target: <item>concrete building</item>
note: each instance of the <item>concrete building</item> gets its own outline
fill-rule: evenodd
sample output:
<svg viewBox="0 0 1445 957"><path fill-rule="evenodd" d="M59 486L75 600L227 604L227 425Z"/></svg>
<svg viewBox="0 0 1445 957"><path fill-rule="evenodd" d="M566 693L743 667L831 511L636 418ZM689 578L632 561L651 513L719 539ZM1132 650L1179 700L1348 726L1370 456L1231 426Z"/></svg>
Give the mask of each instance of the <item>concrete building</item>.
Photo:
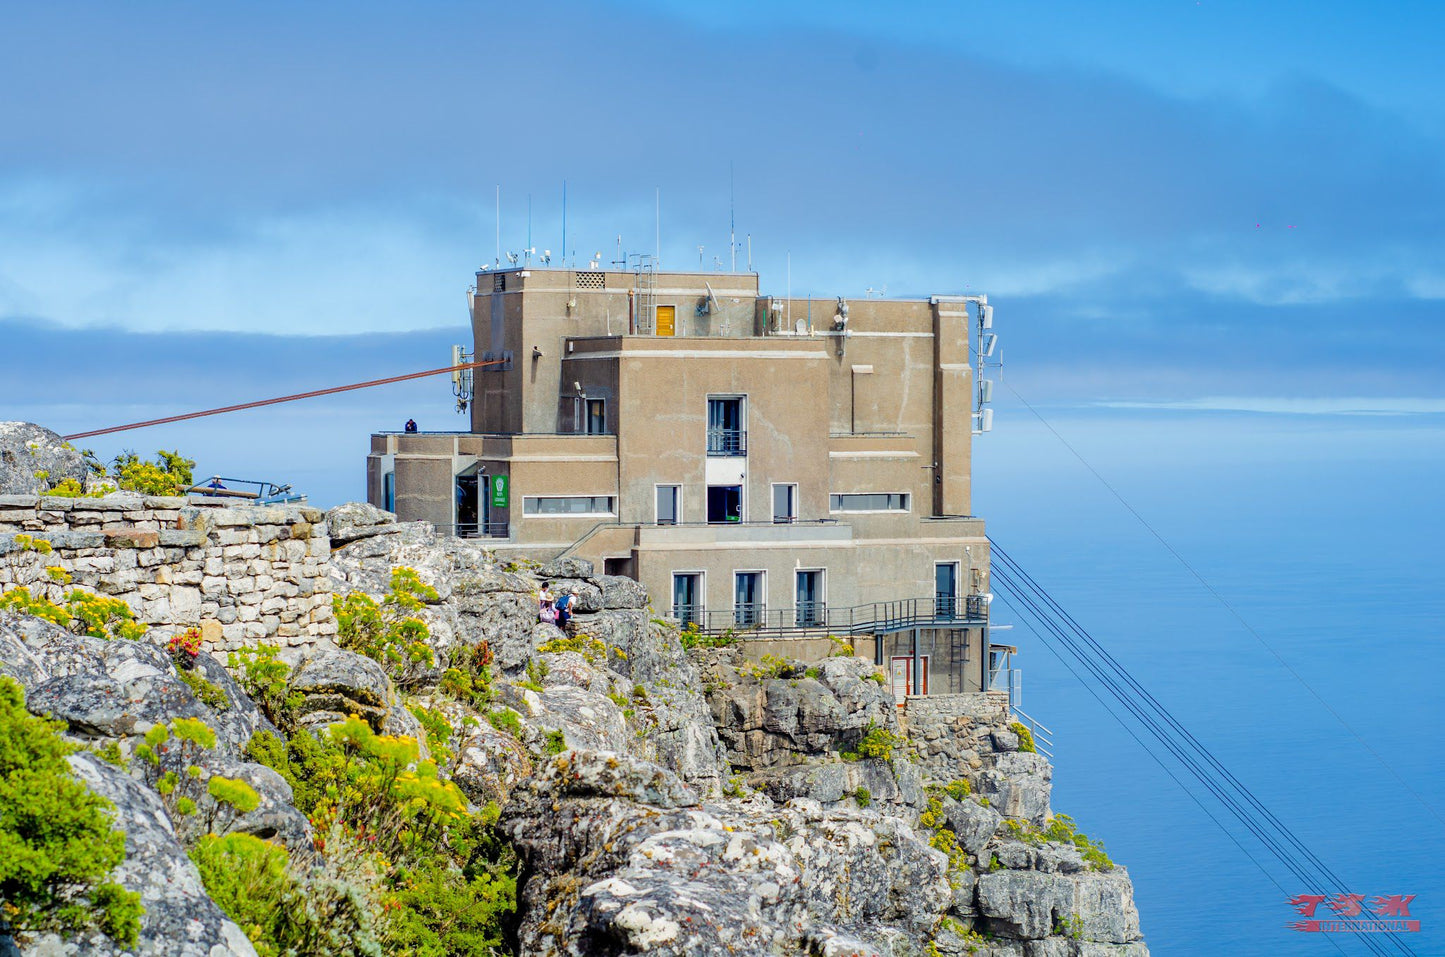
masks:
<svg viewBox="0 0 1445 957"><path fill-rule="evenodd" d="M479 272L471 298L475 359L498 362L476 371L469 432L375 433L368 462L368 499L408 520L426 520L453 534L486 536L501 553L587 558L606 573L634 577L647 587L658 610L711 633L731 629L746 635L750 654L780 650L805 658L829 653L831 634L891 671L898 694L987 690L1005 650L989 644L987 632L989 553L982 520L971 515L971 442L986 415L974 373L992 338L986 297L937 296L926 299L786 299L761 294L757 274L657 272L645 267L621 271L531 267Z"/></svg>

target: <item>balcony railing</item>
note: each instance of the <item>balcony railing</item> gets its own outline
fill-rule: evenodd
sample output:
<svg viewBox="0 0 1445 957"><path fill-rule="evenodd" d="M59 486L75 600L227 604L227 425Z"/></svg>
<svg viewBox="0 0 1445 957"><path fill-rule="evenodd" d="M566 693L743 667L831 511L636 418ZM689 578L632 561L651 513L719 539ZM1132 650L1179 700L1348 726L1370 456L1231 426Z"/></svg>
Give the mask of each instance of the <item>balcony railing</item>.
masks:
<svg viewBox="0 0 1445 957"><path fill-rule="evenodd" d="M746 431L737 429L709 428L707 434L707 455L712 456L743 456L747 455Z"/></svg>
<svg viewBox="0 0 1445 957"><path fill-rule="evenodd" d="M741 637L805 637L818 634L845 635L874 635L920 628L960 628L981 626L988 621L987 602L983 596L918 598L832 609L823 602L805 602L796 607L768 608L762 603L739 604L725 611L708 611L696 606L675 609L675 616L682 625L689 622L698 630L706 633L745 632ZM685 610L689 618L680 617Z"/></svg>

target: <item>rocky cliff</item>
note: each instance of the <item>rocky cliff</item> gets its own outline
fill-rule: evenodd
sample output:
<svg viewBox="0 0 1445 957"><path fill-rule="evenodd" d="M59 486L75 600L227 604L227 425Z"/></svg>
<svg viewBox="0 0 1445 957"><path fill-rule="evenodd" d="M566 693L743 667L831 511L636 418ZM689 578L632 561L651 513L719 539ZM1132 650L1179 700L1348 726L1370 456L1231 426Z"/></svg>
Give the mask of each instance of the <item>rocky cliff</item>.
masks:
<svg viewBox="0 0 1445 957"><path fill-rule="evenodd" d="M1011 728L1006 703L985 695L912 701L900 712L871 663L851 657L748 663L734 647L692 647L648 606L648 596L631 580L599 576L584 562L504 564L474 542L452 540L364 505L346 505L306 523L306 540L326 538L321 572L336 596L368 595L382 617L398 606L423 625L400 657L353 641L349 651L313 628L290 661L226 658L224 635L192 657L162 623L137 640L91 635L16 608L0 613L0 673L23 685L27 709L64 720L74 775L111 802L128 854L113 879L139 893L145 911L133 951L101 935L28 935L23 954L253 955L262 932L239 924L214 902L195 860L205 833L252 835L287 849L294 868L316 881L340 867L318 814L297 810L310 783L296 772L297 746L333 728L415 742L410 769L435 767L435 789L454 788L506 853L515 881L515 905L497 942L421 952L552 954L1085 955L1145 955L1128 875L1050 806L1051 767ZM580 612L568 634L536 620L536 595L544 580L577 586ZM189 809L164 788L167 770L202 781L245 782L255 803L201 787ZM158 739L180 719L194 719L215 733L209 748ZM43 539L43 528L0 533L0 562L17 562L16 534ZM364 604L338 607L342 644L368 613ZM376 953L359 936L353 945L291 952ZM291 747L292 764L257 746L266 740ZM176 545L182 562L207 544ZM225 570L238 579L254 573L245 564ZM249 593L233 579L224 594Z"/></svg>

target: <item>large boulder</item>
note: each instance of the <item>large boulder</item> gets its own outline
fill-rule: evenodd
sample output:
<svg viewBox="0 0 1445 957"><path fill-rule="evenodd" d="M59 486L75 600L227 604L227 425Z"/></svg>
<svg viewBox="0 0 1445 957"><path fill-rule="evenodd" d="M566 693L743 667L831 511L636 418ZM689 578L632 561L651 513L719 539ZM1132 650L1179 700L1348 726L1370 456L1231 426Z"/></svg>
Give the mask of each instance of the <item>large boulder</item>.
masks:
<svg viewBox="0 0 1445 957"><path fill-rule="evenodd" d="M216 732L219 751L237 757L256 730L274 730L253 702L244 694L223 666L205 653L196 658L192 673L212 685L221 697L211 704L202 703L180 674L167 651L147 641L106 640L76 635L40 618L0 612L0 668L26 686L29 710L66 720L70 736L84 740L136 737L180 717L199 718Z"/></svg>
<svg viewBox="0 0 1445 957"><path fill-rule="evenodd" d="M0 422L0 495L38 494L48 490L68 478L84 483L88 475L88 469L81 454L67 445L59 434L35 424L16 421Z"/></svg>
<svg viewBox="0 0 1445 957"><path fill-rule="evenodd" d="M179 842L158 796L144 785L86 752L79 752L68 759L75 777L114 806L115 826L125 833L125 859L113 873L112 879L129 890L139 892L144 909L138 944L133 953L147 957L256 957L256 951L241 929L221 912L205 892L198 873ZM24 951L27 957L60 957L64 955L112 957L121 953L109 939L96 934L63 941L53 936L42 937Z"/></svg>
<svg viewBox="0 0 1445 957"><path fill-rule="evenodd" d="M358 715L381 731L394 706L391 682L384 669L373 659L342 649L328 649L317 652L303 661L291 675L289 689L302 699L297 709L297 721L301 727L312 730L344 720L352 714Z"/></svg>

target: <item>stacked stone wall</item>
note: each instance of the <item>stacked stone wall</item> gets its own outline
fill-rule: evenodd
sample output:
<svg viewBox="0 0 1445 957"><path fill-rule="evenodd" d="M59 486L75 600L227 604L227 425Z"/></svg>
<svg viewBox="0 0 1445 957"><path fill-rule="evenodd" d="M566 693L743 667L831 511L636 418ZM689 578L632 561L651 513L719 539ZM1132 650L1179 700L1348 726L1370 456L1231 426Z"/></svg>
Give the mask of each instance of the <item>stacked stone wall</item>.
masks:
<svg viewBox="0 0 1445 957"><path fill-rule="evenodd" d="M337 630L331 604L330 541L323 511L306 506L235 505L224 500L115 494L94 499L28 495L0 495L0 592L17 585L57 602L74 586L123 599L157 642L189 627L199 627L209 650L222 651L267 642L296 650L331 643Z"/></svg>

